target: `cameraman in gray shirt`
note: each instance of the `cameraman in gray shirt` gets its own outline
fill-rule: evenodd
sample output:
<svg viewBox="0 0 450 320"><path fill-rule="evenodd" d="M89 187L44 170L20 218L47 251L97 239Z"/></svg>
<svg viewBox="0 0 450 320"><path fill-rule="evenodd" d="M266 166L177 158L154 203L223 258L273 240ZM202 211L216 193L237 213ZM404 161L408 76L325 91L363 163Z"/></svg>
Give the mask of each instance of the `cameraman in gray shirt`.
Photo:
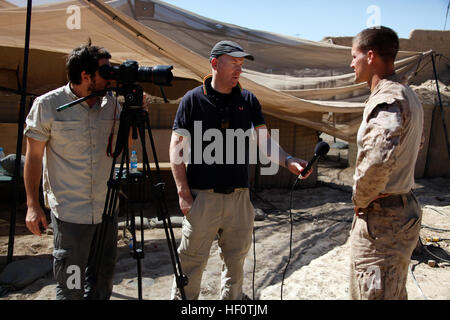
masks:
<svg viewBox="0 0 450 320"><path fill-rule="evenodd" d="M111 161L107 155L108 135L114 134L119 125L114 125L119 116L121 108L116 99L108 95L101 97L95 96L62 112L55 111L60 106L89 95L95 91L103 90L110 84L98 74L98 68L105 64L109 64L110 54L103 48L87 44L74 49L68 57L66 65L69 84L44 94L36 99L27 117L24 133L27 138L27 147L24 171L24 179L27 195L27 205L26 226L33 234L41 235L40 228L47 228L48 222L39 201L39 186L42 173L45 205L50 208L54 235L54 273L57 283L55 299L109 299L113 285L112 281L116 255L117 241L117 224L113 223L114 227L107 231L104 258L100 263L102 272L95 278L92 273L92 249L94 245L95 234L101 225Z"/></svg>

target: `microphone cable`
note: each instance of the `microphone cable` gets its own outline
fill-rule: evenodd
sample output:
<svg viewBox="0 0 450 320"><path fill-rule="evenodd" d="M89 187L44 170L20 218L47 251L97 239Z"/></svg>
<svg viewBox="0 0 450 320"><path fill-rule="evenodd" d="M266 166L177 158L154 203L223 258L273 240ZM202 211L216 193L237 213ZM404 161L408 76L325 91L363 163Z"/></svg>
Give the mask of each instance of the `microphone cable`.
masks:
<svg viewBox="0 0 450 320"><path fill-rule="evenodd" d="M293 193L295 188L297 184L300 179L296 178L291 188L290 197L289 216L290 214L290 233L289 250L289 254L287 263L283 273L281 287L281 292L280 297L281 295L281 300L283 300L283 290L285 275L291 260L292 252L292 247L293 227L292 209L293 203Z"/></svg>
<svg viewBox="0 0 450 320"><path fill-rule="evenodd" d="M255 227L253 223L252 236L253 234L253 265L252 284L252 299L255 300L255 282L256 264L256 244L255 231ZM258 196L256 192L256 191L251 188L250 187L250 191L253 192L254 195Z"/></svg>
<svg viewBox="0 0 450 320"><path fill-rule="evenodd" d="M254 258L253 267L252 284L252 295L254 301L255 299L255 281L256 263L256 246L255 231L255 227L253 227L253 254Z"/></svg>
<svg viewBox="0 0 450 320"><path fill-rule="evenodd" d="M292 210L293 196L293 192L299 180L301 179L300 176L305 177L311 169L313 164L322 156L326 155L329 151L330 147L327 142L321 141L316 144L314 151L314 155L312 159L308 162L306 166L295 180L293 185L292 185L290 197L290 206L289 210L291 227L290 232L289 255L287 264L283 273L282 279L281 290L281 299L282 301L282 296L285 276L287 269L289 265L292 254L292 245L293 225ZM254 262L253 283L253 287L254 285L255 267L256 261L255 244L254 227L253 229L254 253ZM254 294L254 288L253 289L253 296Z"/></svg>
<svg viewBox="0 0 450 320"><path fill-rule="evenodd" d="M290 223L291 225L290 232L289 255L287 264L283 273L281 288L281 301L282 299L283 289L285 276L287 269L289 265L292 254L292 246L293 224L292 211L293 193L294 189L297 184L298 180L300 180L300 176L304 177L311 169L313 164L322 156L326 155L331 147L327 143L323 141L319 141L315 147L314 154L313 158L309 161L298 177L296 178L294 183L291 189L290 202L289 215L290 213ZM305 172L305 175L302 174Z"/></svg>

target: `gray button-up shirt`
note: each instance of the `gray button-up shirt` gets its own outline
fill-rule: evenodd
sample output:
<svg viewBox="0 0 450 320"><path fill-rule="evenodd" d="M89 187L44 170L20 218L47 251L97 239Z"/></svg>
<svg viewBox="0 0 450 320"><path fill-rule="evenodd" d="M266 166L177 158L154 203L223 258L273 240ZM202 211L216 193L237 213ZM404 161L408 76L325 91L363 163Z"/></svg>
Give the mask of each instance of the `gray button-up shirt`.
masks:
<svg viewBox="0 0 450 320"><path fill-rule="evenodd" d="M57 107L78 99L68 84L36 98L26 120L26 126L24 133L27 137L47 142L43 162L43 188L46 207L50 208L57 218L63 221L80 224L96 224L101 222L107 190L107 181L111 172L112 160L106 154L109 134L114 131L114 137L112 147L114 148L118 130L121 107L114 97L107 95L90 108L85 101L60 112L56 111Z"/></svg>

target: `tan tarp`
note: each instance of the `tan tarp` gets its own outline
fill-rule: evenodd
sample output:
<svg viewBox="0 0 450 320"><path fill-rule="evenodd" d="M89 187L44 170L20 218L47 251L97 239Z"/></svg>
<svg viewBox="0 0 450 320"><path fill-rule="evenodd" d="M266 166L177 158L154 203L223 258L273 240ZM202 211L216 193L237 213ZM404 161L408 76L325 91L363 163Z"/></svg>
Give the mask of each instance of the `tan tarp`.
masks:
<svg viewBox="0 0 450 320"><path fill-rule="evenodd" d="M350 67L350 48L326 43L310 41L242 28L198 16L159 1L134 1L122 0L105 3L94 1L76 0L49 5L34 7L32 17L31 47L35 55L30 63L29 90L46 87L52 78L62 79L64 72L60 59L74 47L91 39L94 44L105 46L112 54L113 62L120 63L127 59L137 60L140 65L174 65L173 73L178 78L199 81L210 72L208 57L213 44L222 39L236 40L255 56L255 62L246 62L241 82L244 87L255 93L262 105L264 113L298 124L331 134L348 141L354 140L363 106L362 102L367 91L364 85L353 85L353 72ZM25 24L25 8L0 10L0 69L4 75L0 77L0 85L4 86L5 76L18 74L20 79L21 56L13 51L23 47ZM407 80L430 53L400 52L396 67ZM67 10L75 5L79 9L80 29L69 29L66 24L75 12ZM354 115L341 121L330 121L329 113L349 113ZM16 86L17 79L12 76L10 86Z"/></svg>
<svg viewBox="0 0 450 320"><path fill-rule="evenodd" d="M0 0L0 9L14 8L17 7L17 6L9 2L4 0Z"/></svg>

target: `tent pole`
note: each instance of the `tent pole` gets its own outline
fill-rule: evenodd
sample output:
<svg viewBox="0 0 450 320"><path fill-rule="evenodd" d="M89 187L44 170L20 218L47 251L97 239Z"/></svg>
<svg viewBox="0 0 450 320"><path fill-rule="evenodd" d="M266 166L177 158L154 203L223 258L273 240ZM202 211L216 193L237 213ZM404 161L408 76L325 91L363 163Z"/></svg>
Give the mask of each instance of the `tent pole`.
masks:
<svg viewBox="0 0 450 320"><path fill-rule="evenodd" d="M435 58L435 53L433 52L431 56L432 58L433 70L436 83L437 95L438 95L439 105L441 113L442 122L444 131L444 135L446 142L447 148L447 152L450 159L450 144L448 136L448 132L446 127L445 118L445 114L442 103L439 88L438 78L436 69Z"/></svg>
<svg viewBox="0 0 450 320"><path fill-rule="evenodd" d="M32 4L32 0L27 0L27 8L26 27L25 38L24 53L23 70L22 85L21 102L20 107L17 140L15 166L13 180L13 186L12 207L10 219L10 226L8 247L7 264L12 262L14 246L14 240L16 221L16 217L18 197L18 186L20 178L21 159L22 151L23 134L25 115L25 108L27 93L27 76L29 52L30 34L31 18Z"/></svg>

